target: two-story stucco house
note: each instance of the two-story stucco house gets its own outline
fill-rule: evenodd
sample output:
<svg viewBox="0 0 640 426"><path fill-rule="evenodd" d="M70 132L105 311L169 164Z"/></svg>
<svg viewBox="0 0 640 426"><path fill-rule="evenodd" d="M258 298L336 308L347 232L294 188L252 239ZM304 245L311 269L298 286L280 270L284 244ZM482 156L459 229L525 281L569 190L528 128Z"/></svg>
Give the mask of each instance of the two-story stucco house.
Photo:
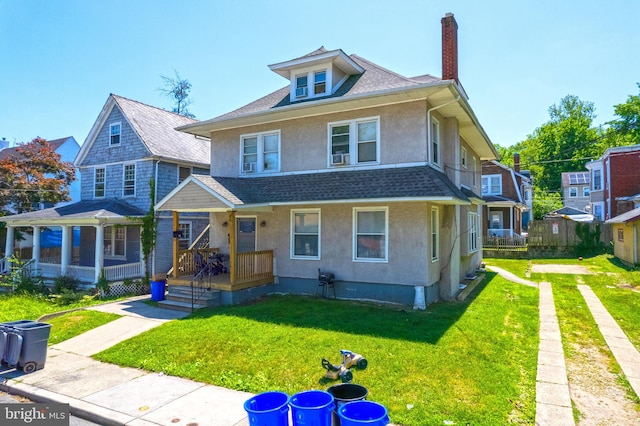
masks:
<svg viewBox="0 0 640 426"><path fill-rule="evenodd" d="M452 13L442 18L443 44L443 78L427 75L407 78L354 54L320 48L304 56L270 65L269 69L286 79L286 86L223 116L178 128L183 132L211 138L211 176L191 176L156 205L158 210L208 212L210 216L210 244L229 256L230 273L213 284L223 292L222 303L235 303L267 293L313 294L318 287L318 269L335 274L337 298L353 298L412 304L418 287L426 288L427 302L455 297L465 274L476 270L482 259L480 178L482 161L494 159L498 154L477 119L458 80L457 57L457 25ZM190 277L169 279L169 285L188 284ZM187 265L175 265L174 270L187 270Z"/></svg>
<svg viewBox="0 0 640 426"><path fill-rule="evenodd" d="M33 257L36 267L44 277L52 278L61 275L72 275L87 283L96 283L103 269L109 281L144 276L147 267L142 261L142 249L140 239L140 218L146 214L154 203L168 193L191 174L209 174L209 139L176 131L176 127L193 124L195 120L113 94L107 100L73 163L80 170L81 200L72 204L1 218L7 225L6 257L13 253L13 236L16 227L32 227L34 238ZM157 237L158 241L151 264L152 272L166 273L173 263L171 245L161 242L171 241L174 228L173 217L158 215ZM180 216L175 226L182 231L182 242L185 246L208 225L208 218L192 214ZM39 236L43 228L59 228L62 235L60 247L43 249L39 243ZM79 245L75 248L72 236L79 231ZM156 188L155 199L151 193L151 180Z"/></svg>
<svg viewBox="0 0 640 426"><path fill-rule="evenodd" d="M579 210L585 213L590 212L590 173L583 171L581 172L563 172L561 175L563 206Z"/></svg>

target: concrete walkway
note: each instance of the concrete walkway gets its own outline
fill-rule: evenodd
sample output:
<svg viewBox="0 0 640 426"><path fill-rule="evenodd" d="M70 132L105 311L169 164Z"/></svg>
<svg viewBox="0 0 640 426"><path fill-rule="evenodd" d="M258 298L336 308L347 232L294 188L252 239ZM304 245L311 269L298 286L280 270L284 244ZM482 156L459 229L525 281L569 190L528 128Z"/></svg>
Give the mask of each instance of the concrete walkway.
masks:
<svg viewBox="0 0 640 426"><path fill-rule="evenodd" d="M539 426L549 425L562 426L575 425L572 408L561 336L552 293L551 284L547 282L540 282L539 291L540 339L538 357L538 365L536 381L536 413L535 424Z"/></svg>
<svg viewBox="0 0 640 426"><path fill-rule="evenodd" d="M103 425L129 425L136 426L197 424L201 425L244 426L249 424L243 403L253 395L179 378L132 368L126 368L93 360L90 356L131 337L171 320L185 317L185 313L150 306L139 300L146 297L98 306L89 309L125 315L123 317L53 346L49 348L44 369L28 374L4 366L0 367L1 391L24 396L34 401L68 403L72 414Z"/></svg>
<svg viewBox="0 0 640 426"><path fill-rule="evenodd" d="M578 285L578 288L582 294L607 344L634 391L640 397L640 354L633 344L629 341L626 335L589 286L583 285Z"/></svg>

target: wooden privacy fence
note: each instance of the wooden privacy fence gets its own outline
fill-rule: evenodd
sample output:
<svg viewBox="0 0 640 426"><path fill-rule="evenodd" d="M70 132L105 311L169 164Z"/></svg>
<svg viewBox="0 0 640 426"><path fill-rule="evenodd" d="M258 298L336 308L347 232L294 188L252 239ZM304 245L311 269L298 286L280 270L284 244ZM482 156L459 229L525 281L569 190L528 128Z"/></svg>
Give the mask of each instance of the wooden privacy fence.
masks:
<svg viewBox="0 0 640 426"><path fill-rule="evenodd" d="M576 232L576 226L580 223L574 221L562 218L555 218L544 220L536 220L529 222L528 243L529 247L551 247L566 248L573 247L582 242ZM601 222L599 223L600 231L600 241L607 245L612 239L612 227ZM594 222L588 224L590 232L594 232L598 223Z"/></svg>

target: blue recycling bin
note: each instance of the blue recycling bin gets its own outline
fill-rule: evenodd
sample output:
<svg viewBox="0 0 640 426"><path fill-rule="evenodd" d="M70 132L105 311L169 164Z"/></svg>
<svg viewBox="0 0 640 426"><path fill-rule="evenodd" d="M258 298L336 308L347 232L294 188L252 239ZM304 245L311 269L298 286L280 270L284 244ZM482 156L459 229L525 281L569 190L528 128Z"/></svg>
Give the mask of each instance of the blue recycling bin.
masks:
<svg viewBox="0 0 640 426"><path fill-rule="evenodd" d="M292 412L292 416L293 426L330 426L332 421L332 413L334 405L334 397L328 392L320 390L310 390L295 394L291 397L289 402Z"/></svg>
<svg viewBox="0 0 640 426"><path fill-rule="evenodd" d="M245 401L244 408L248 414L249 426L288 426L289 422L289 396L285 393L277 391L272 391L259 394L252 397Z"/></svg>
<svg viewBox="0 0 640 426"><path fill-rule="evenodd" d="M361 426L365 425L374 426L384 426L388 425L390 420L388 416L388 410L382 405L375 402L363 400L361 401L350 402L343 405L337 410L341 421L341 426Z"/></svg>
<svg viewBox="0 0 640 426"><path fill-rule="evenodd" d="M154 301L161 301L165 299L166 280L161 280L155 281L150 281L151 293L151 299Z"/></svg>

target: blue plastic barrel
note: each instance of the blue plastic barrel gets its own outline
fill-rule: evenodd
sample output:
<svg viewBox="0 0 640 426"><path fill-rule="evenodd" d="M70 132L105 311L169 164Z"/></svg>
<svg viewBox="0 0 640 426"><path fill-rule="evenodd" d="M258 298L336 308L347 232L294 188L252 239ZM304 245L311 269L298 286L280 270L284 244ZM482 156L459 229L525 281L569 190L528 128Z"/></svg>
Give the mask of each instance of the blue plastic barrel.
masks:
<svg viewBox="0 0 640 426"><path fill-rule="evenodd" d="M334 398L330 393L320 390L310 390L295 394L290 399L289 404L292 410L292 414L293 426L331 426L331 417L334 405Z"/></svg>
<svg viewBox="0 0 640 426"><path fill-rule="evenodd" d="M389 424L388 410L382 405L376 402L366 401L360 401L350 402L343 405L338 409L338 414L341 420L341 426L360 426L364 425L385 426Z"/></svg>
<svg viewBox="0 0 640 426"><path fill-rule="evenodd" d="M289 396L285 393L276 391L262 393L254 396L245 401L244 408L248 414L249 426L288 426Z"/></svg>
<svg viewBox="0 0 640 426"><path fill-rule="evenodd" d="M151 299L154 301L161 301L165 299L165 294L166 282L165 280L159 281L152 281L154 280L150 281L151 291Z"/></svg>

